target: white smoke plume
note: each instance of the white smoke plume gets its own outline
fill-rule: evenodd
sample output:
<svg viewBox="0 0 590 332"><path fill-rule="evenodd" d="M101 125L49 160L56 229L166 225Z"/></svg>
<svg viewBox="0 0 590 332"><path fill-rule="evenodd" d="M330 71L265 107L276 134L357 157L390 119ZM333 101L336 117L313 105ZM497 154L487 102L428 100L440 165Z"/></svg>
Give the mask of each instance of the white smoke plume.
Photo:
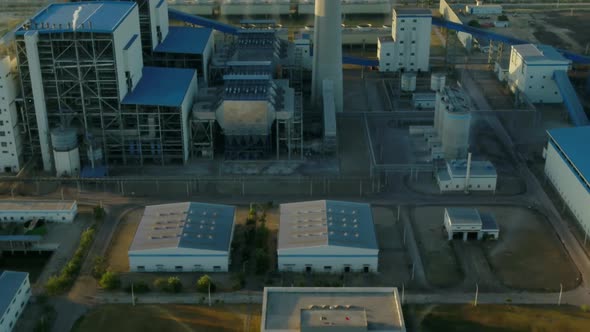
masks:
<svg viewBox="0 0 590 332"><path fill-rule="evenodd" d="M73 13L73 17L72 26L74 31L76 30L76 26L79 15L82 10L82 6L79 6L75 12Z"/></svg>

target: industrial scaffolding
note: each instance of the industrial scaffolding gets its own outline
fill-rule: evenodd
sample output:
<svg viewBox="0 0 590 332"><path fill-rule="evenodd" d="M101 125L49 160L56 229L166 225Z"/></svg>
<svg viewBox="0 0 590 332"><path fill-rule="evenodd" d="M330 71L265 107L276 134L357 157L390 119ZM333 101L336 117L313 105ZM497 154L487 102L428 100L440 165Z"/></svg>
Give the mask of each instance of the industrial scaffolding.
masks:
<svg viewBox="0 0 590 332"><path fill-rule="evenodd" d="M82 143L95 144L103 148L105 163L113 165L128 165L150 163L162 164L174 161L182 161L182 152L181 115L178 108L170 107L131 105L121 105L119 94L113 35L108 33L82 32L66 32L59 30L39 34L37 45L49 130L63 124L77 129L83 138L92 137L97 141ZM30 142L28 152L28 158L39 155L41 148L30 71L24 35L17 35L16 46L23 98L23 110L22 114L25 134ZM128 76L126 90L131 92L132 82ZM81 154L82 162L87 161L87 154Z"/></svg>

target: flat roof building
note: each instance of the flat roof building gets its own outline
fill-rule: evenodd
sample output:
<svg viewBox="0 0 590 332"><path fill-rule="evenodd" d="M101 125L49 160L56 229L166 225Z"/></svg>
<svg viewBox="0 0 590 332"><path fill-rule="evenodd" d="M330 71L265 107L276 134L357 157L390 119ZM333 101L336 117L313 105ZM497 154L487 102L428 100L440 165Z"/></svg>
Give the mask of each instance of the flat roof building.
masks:
<svg viewBox="0 0 590 332"><path fill-rule="evenodd" d="M7 271L0 270L0 332L10 332L13 330L18 319L22 313L31 295L31 291L29 279L29 274L25 272Z"/></svg>
<svg viewBox="0 0 590 332"><path fill-rule="evenodd" d="M23 223L35 219L43 219L49 222L56 222L69 223L73 222L77 214L77 201L58 201L38 200L32 201L10 200L0 200L0 222L18 222Z"/></svg>
<svg viewBox="0 0 590 332"><path fill-rule="evenodd" d="M590 126L582 126L580 127L552 129L548 131L548 143L546 148L543 153L545 158L545 174L563 200L577 220L583 230L586 234L590 235L590 154L587 153L586 142L590 141Z"/></svg>
<svg viewBox="0 0 590 332"><path fill-rule="evenodd" d="M314 201L280 204L280 220L278 236L278 270L283 271L350 272L354 271L373 272L378 271L378 248L370 204L340 201L324 200Z"/></svg>
<svg viewBox="0 0 590 332"><path fill-rule="evenodd" d="M469 176L467 173L467 160L463 159L461 160L451 160L446 162L446 167L437 171L436 174L437 183L441 192L458 191L495 191L497 184L497 173L493 164L489 161L485 160L471 161L471 165L469 168Z"/></svg>
<svg viewBox="0 0 590 332"><path fill-rule="evenodd" d="M448 240L451 240L455 238L461 238L465 241L470 238L479 240L486 236L490 236L495 239L498 239L499 235L499 228L493 214L480 212L476 208L453 207L451 208L445 208L444 217L444 227L447 232Z"/></svg>
<svg viewBox="0 0 590 332"><path fill-rule="evenodd" d="M185 202L159 205L146 206L145 210L128 253L129 258L130 270L136 272L153 272L157 271L178 272L205 271L217 272L228 271L231 242L233 237L235 218L235 210L234 206L203 203Z"/></svg>
<svg viewBox="0 0 590 332"><path fill-rule="evenodd" d="M261 327L261 332L280 332L351 331L367 331L398 332L406 331L401 305L397 288L349 287L264 287Z"/></svg>

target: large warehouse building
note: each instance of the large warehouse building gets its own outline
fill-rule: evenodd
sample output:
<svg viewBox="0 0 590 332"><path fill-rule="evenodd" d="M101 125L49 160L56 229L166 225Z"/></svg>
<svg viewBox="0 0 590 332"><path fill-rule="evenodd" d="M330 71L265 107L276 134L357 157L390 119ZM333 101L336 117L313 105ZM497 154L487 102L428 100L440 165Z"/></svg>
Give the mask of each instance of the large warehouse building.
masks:
<svg viewBox="0 0 590 332"><path fill-rule="evenodd" d="M553 129L548 131L549 140L544 155L546 160L545 167L545 173L547 177L577 220L585 233L590 236L590 159L584 144L590 140L590 126L583 126L581 127Z"/></svg>
<svg viewBox="0 0 590 332"><path fill-rule="evenodd" d="M5 271L0 271L0 332L10 332L14 329L16 322L24 310L24 308L28 302L31 295L31 289L29 279L29 274L25 272Z"/></svg>
<svg viewBox="0 0 590 332"><path fill-rule="evenodd" d="M228 271L231 243L233 236L236 209L232 206L190 202L178 203L147 206L139 225L128 253L130 270L136 272L154 272L158 271L173 272L184 272L199 271L222 272Z"/></svg>
<svg viewBox="0 0 590 332"><path fill-rule="evenodd" d="M370 204L325 200L282 204L280 208L280 221L278 239L278 270L283 271L332 272L376 272L378 268L378 248Z"/></svg>
<svg viewBox="0 0 590 332"><path fill-rule="evenodd" d="M265 287L263 297L261 332L297 332L334 331L360 331L402 332L406 331L399 294L396 288L358 287L322 287L318 288L310 287Z"/></svg>

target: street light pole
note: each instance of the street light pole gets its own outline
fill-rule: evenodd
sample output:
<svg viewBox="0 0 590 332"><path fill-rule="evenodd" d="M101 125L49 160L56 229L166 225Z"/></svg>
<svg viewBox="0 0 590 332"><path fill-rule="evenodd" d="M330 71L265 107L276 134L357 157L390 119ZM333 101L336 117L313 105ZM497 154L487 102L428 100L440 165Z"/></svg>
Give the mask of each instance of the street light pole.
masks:
<svg viewBox="0 0 590 332"><path fill-rule="evenodd" d="M474 302L474 306L477 306L478 298L478 285L476 282L476 289Z"/></svg>
<svg viewBox="0 0 590 332"><path fill-rule="evenodd" d="M211 283L209 280L208 289L208 297L209 307L211 307Z"/></svg>
<svg viewBox="0 0 590 332"><path fill-rule="evenodd" d="M558 300L558 306L560 306L562 297L563 287L562 283L560 283L560 290Z"/></svg>

